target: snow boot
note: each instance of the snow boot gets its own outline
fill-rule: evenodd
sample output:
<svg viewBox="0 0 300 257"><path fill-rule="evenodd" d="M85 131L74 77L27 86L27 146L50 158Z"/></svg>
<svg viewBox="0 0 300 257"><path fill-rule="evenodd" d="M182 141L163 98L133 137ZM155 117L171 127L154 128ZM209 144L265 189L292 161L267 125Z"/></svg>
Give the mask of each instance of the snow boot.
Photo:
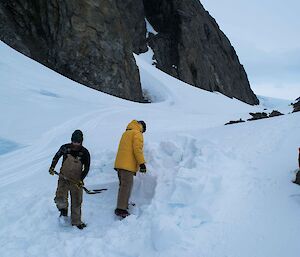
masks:
<svg viewBox="0 0 300 257"><path fill-rule="evenodd" d="M116 215L122 218L125 218L131 214L126 210L121 209L117 208L116 210L115 208L115 215Z"/></svg>
<svg viewBox="0 0 300 257"><path fill-rule="evenodd" d="M299 169L296 173L296 177L294 181L291 181L294 183L298 185L300 185L300 171Z"/></svg>
<svg viewBox="0 0 300 257"><path fill-rule="evenodd" d="M59 209L60 213L59 220L59 224L64 227L69 226L70 224L70 220L68 216L68 209Z"/></svg>
<svg viewBox="0 0 300 257"><path fill-rule="evenodd" d="M60 211L60 218L62 216L67 217L68 215L68 210L66 209L62 209L58 210Z"/></svg>
<svg viewBox="0 0 300 257"><path fill-rule="evenodd" d="M81 230L86 227L88 226L86 224L82 222L81 224L77 225L72 225L75 226L79 229Z"/></svg>

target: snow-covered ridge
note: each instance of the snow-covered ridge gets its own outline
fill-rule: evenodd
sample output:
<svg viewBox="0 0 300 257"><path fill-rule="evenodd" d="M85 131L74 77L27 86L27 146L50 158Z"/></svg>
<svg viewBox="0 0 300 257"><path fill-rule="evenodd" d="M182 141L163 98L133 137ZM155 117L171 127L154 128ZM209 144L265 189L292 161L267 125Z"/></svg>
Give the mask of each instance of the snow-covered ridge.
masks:
<svg viewBox="0 0 300 257"><path fill-rule="evenodd" d="M253 107L221 95L194 88L161 72L137 55L136 60L140 70L142 85L155 102L150 104L135 103L116 98L80 85L23 56L2 43L0 47L0 93L1 122L0 131L0 192L1 224L0 237L1 257L36 256L101 256L105 257L136 256L151 257L155 256L222 257L228 256L249 257L299 257L299 241L300 188L290 182L297 164L297 149L299 142L300 115L296 113L270 119L229 126L222 125L229 120L248 117L249 112L262 111L264 107ZM89 224L83 232L71 227L59 225L57 218L58 214L53 201L57 178L47 174L52 157L61 145L69 141L72 131L78 128L84 132L84 145L90 150L92 158L91 169L85 183L88 188L107 187L108 191L99 195L85 195L83 205L83 220ZM129 210L133 214L122 221L115 220L113 213L116 202L118 182L113 166L119 139L126 126L133 119L143 119L148 123L145 135L145 156L147 160L148 173L136 175L132 199L137 205Z"/></svg>
<svg viewBox="0 0 300 257"><path fill-rule="evenodd" d="M137 108L148 111L150 106L137 104L108 95L80 85L64 77L11 49L6 44L0 43L0 53L2 57L0 61L1 89L2 100L0 104L2 115L8 115L9 121L3 124L0 129L0 135L5 138L18 143L27 144L36 139L49 129L60 125L66 120L75 119L81 115L94 110L106 108L117 108L121 111L131 108L134 112ZM202 114L223 116L218 122L213 118L207 117L208 121L202 127L208 127L223 124L238 114L243 114L257 109L236 100L230 99L220 94L207 92L203 90L188 86L184 83L158 70L136 56L140 71L143 89L150 95L153 101L160 103L151 107L151 112L158 111L159 116L170 116L163 110L175 112L185 117L187 123L191 122L191 115ZM176 119L169 119L168 123L178 126ZM142 118L147 119L147 114L143 114ZM23 126L18 126L21 119ZM48 119L43 119L46 113Z"/></svg>

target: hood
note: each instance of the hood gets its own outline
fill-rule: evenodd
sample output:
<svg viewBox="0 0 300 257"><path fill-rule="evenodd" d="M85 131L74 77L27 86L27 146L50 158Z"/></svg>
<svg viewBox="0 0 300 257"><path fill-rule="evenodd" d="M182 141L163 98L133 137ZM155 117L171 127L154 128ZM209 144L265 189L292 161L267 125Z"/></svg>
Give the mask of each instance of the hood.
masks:
<svg viewBox="0 0 300 257"><path fill-rule="evenodd" d="M128 125L126 129L127 130L137 130L141 132L143 131L143 128L141 124L136 120L132 120Z"/></svg>

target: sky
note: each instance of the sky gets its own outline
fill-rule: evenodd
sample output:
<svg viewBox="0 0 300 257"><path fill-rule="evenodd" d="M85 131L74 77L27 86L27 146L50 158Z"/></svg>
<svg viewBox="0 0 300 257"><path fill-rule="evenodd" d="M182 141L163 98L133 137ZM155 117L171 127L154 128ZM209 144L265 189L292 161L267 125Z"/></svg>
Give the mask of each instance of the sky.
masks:
<svg viewBox="0 0 300 257"><path fill-rule="evenodd" d="M249 1L243 0L229 0L225 1L217 0L200 0L205 8L216 20L221 29L227 36L234 47L239 57L241 64L243 64L247 73L252 89L256 94L280 98L293 100L300 96L300 21L299 17L300 5L300 0L266 0L262 1L256 0Z"/></svg>

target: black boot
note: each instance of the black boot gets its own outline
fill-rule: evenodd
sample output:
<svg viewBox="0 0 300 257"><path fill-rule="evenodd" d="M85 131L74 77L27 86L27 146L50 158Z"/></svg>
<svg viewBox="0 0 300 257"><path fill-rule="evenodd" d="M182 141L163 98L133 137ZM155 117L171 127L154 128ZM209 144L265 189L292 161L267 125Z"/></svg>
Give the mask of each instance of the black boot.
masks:
<svg viewBox="0 0 300 257"><path fill-rule="evenodd" d="M75 226L77 227L77 228L81 230L87 226L86 224L82 222L81 224Z"/></svg>
<svg viewBox="0 0 300 257"><path fill-rule="evenodd" d="M64 217L68 216L68 210L66 209L62 209L58 210L60 211L60 216L66 216Z"/></svg>
<svg viewBox="0 0 300 257"><path fill-rule="evenodd" d="M117 208L116 210L115 208L115 215L122 217L120 218L125 218L131 214L126 210L121 209Z"/></svg>

